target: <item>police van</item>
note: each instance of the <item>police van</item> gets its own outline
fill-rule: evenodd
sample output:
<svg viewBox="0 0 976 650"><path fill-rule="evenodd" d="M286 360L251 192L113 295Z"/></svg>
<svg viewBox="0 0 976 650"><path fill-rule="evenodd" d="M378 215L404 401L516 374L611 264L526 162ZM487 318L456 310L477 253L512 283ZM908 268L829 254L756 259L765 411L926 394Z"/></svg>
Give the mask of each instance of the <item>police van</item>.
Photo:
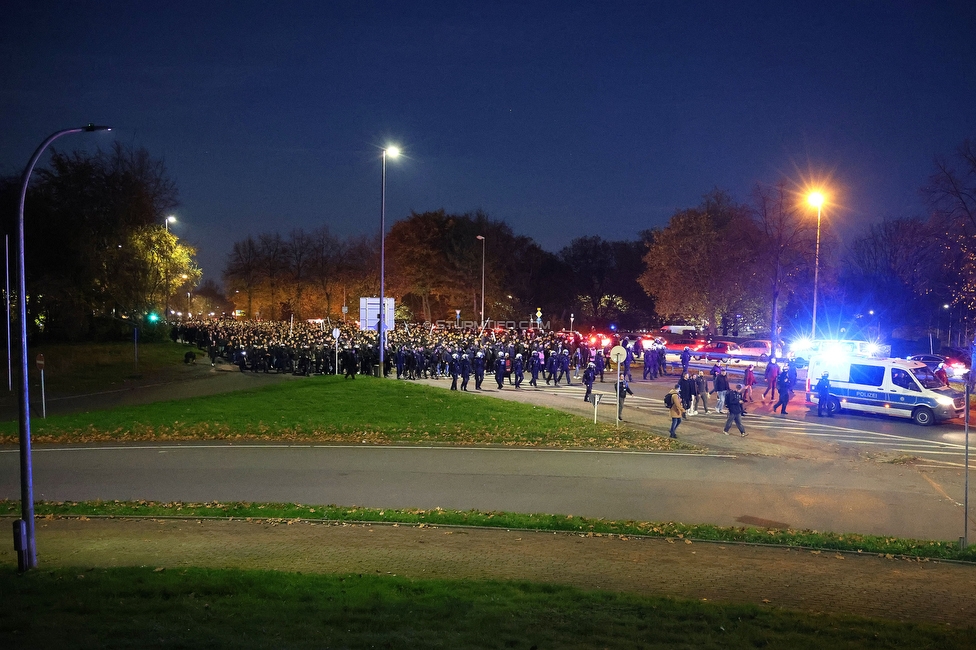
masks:
<svg viewBox="0 0 976 650"><path fill-rule="evenodd" d="M835 413L844 410L884 414L912 419L916 424L923 425L962 416L966 406L964 394L944 386L931 370L921 362L890 358L882 359L834 354L812 356L807 376L807 400L818 404L816 385L824 372L829 373L830 391L829 413Z"/></svg>

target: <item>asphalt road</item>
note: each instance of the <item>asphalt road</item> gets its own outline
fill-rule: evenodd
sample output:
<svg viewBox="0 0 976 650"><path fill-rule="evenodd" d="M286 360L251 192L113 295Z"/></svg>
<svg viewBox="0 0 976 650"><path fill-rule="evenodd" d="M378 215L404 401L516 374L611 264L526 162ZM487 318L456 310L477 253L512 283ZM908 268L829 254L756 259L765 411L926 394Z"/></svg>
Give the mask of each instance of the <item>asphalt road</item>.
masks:
<svg viewBox="0 0 976 650"><path fill-rule="evenodd" d="M753 403L744 419L750 437L721 436L725 418L718 415L689 417L678 430L684 440L710 448L714 454L694 455L541 450L239 445L132 445L121 447L35 448L35 494L38 499L108 499L288 501L317 504L551 512L620 519L673 520L695 523L774 525L927 538L956 539L963 533L964 437L959 422L924 428L892 418L852 416L821 418L797 400L787 416L773 415L769 404ZM59 404L65 411L147 402L240 389L293 378L205 370L197 380L98 395ZM664 431L669 423L662 397L673 379L632 383L637 395L626 400L627 425ZM582 387L578 385L484 392L489 396L550 406L592 417L593 407L582 402ZM0 498L19 497L16 448L0 449ZM598 413L603 420L614 418L610 394ZM595 385L597 391L612 391L610 374L607 383ZM447 388L446 381L427 381L429 385ZM909 464L878 462L914 458Z"/></svg>
<svg viewBox="0 0 976 650"><path fill-rule="evenodd" d="M199 444L195 445L146 445L39 448L34 453L35 498L47 500L140 499L167 501L267 501L388 507L445 508L557 513L610 518L732 525L751 524L954 540L960 535L961 513L957 502L940 485L911 468L851 460L822 460L719 454L700 455L495 448L483 449ZM0 497L15 499L18 494L18 456L15 449L0 450Z"/></svg>

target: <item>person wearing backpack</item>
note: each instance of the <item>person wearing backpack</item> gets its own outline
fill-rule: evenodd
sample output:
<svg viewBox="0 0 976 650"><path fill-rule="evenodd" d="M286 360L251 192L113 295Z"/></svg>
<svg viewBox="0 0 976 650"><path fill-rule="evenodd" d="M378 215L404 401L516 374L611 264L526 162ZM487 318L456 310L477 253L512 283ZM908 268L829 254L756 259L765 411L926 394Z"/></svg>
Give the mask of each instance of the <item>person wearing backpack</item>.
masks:
<svg viewBox="0 0 976 650"><path fill-rule="evenodd" d="M667 393L664 398L665 406L669 408L669 412L671 417L670 438L677 438L676 432L677 428L680 424L685 413L678 390L678 386L676 383L674 388Z"/></svg>
<svg viewBox="0 0 976 650"><path fill-rule="evenodd" d="M743 412L742 396L741 392L742 384L736 384L735 390L729 390L726 395L725 403L728 413L723 433L728 435L731 427L734 422L740 433L741 438L747 435L741 421L741 416Z"/></svg>

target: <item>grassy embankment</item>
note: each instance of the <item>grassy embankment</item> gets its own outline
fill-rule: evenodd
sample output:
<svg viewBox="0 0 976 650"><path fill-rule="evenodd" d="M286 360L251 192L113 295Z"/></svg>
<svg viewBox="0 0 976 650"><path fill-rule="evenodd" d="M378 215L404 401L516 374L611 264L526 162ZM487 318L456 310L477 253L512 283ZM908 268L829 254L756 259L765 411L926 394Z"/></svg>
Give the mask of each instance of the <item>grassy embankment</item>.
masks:
<svg viewBox="0 0 976 650"><path fill-rule="evenodd" d="M239 392L49 418L32 422L33 436L37 443L120 441L257 440L384 444L394 443L476 445L492 444L555 447L586 447L663 450L695 448L655 433L601 423L557 410L409 383L360 377L353 381L331 376L307 378ZM16 422L0 423L0 443L14 443L17 435Z"/></svg>
<svg viewBox="0 0 976 650"><path fill-rule="evenodd" d="M512 582L420 580L359 574L328 576L235 570L120 568L36 570L20 577L12 569L0 569L0 596L8 606L0 609L0 646L7 648L71 647L294 648L353 647L412 648L755 648L953 648L971 647L973 630L828 615L805 614L765 607L711 603L582 590L569 587Z"/></svg>

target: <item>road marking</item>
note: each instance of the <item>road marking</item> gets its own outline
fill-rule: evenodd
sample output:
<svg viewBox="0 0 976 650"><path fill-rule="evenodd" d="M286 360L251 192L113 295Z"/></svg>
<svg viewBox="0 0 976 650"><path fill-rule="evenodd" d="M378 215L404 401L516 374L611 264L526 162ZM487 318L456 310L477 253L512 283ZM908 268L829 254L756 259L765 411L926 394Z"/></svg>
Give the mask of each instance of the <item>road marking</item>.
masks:
<svg viewBox="0 0 976 650"><path fill-rule="evenodd" d="M136 446L35 448L34 453L45 453L69 451L76 452L87 451L176 450L182 451L200 449L264 449L313 448L336 449L379 450L476 451L595 454L632 455L651 456L673 456L693 458L737 459L738 455L722 453L702 453L632 450L568 449L548 448L472 447L417 446L403 445L335 445L323 444L319 445L245 444L211 445L144 445ZM0 453L19 453L16 448L0 450Z"/></svg>
<svg viewBox="0 0 976 650"><path fill-rule="evenodd" d="M956 501L949 496L941 486L932 479L925 473L920 473L923 478L941 495L946 499L958 506L964 505Z"/></svg>

